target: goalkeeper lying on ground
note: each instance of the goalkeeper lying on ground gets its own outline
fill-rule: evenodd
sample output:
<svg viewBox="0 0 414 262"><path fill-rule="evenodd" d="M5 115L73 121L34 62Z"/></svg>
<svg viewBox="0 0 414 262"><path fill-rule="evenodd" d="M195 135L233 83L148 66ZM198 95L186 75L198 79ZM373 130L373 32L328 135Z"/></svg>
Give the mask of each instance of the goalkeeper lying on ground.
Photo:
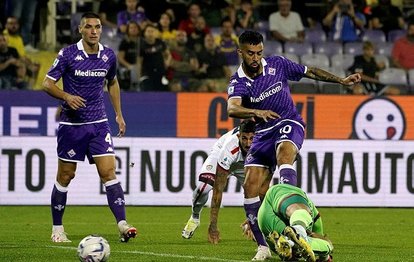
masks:
<svg viewBox="0 0 414 262"><path fill-rule="evenodd" d="M319 213L314 204L309 198L304 191L297 187L286 184L278 184L269 188L258 212L258 221L260 229L266 238L270 248L280 256L282 260L297 260L302 258L308 261L332 261L331 255L333 248L331 241L324 236L322 220Z"/></svg>

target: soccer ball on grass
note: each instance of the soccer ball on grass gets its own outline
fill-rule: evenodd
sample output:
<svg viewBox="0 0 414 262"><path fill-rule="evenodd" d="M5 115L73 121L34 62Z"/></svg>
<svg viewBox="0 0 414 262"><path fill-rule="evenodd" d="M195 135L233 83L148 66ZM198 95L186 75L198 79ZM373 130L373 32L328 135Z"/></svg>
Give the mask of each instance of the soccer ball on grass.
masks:
<svg viewBox="0 0 414 262"><path fill-rule="evenodd" d="M110 247L108 241L104 238L98 235L88 235L80 241L77 250L77 254L80 261L87 262L103 262L108 260L110 255Z"/></svg>

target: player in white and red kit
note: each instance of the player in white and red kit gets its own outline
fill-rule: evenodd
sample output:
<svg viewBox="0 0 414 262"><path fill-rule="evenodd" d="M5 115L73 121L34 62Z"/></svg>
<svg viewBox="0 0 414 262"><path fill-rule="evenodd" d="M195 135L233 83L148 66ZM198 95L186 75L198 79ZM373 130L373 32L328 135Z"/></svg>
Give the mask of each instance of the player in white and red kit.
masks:
<svg viewBox="0 0 414 262"><path fill-rule="evenodd" d="M53 223L51 239L54 242L70 242L64 230L62 220L67 200L68 185L74 177L78 162L83 162L86 156L90 163L96 165L99 176L106 189L108 204L117 222L121 241L126 242L131 238L136 236L136 229L126 223L124 192L115 174L115 153L110 128L105 110L104 99L104 85L107 80L108 91L116 116L119 129L119 136L124 136L126 125L122 115L119 84L116 78L116 56L113 51L99 43L102 27L99 15L92 13L85 13L82 18L78 29L83 38L77 43L62 49L59 53L43 82L44 90L50 95L62 101L57 138L58 168L56 181L51 196L51 208ZM63 82L63 91L55 84L61 77Z"/></svg>
<svg viewBox="0 0 414 262"><path fill-rule="evenodd" d="M297 186L296 172L292 166L303 143L305 123L297 111L291 96L288 81L298 81L304 76L315 80L333 82L349 86L353 85L361 81L361 77L358 73L342 78L315 67L309 67L295 63L281 56L274 56L263 58L263 37L260 33L253 31L245 31L239 37L239 46L238 53L242 60L242 64L230 80L228 91L228 105L227 112L230 117L243 118L255 118L257 123L255 136L251 147L246 157L245 164L245 173L244 192L245 196L244 205L246 216L253 234L259 247L253 260L262 261L272 256L262 233L257 224L257 213L261 203L259 196L260 189L277 164L280 176L279 182Z"/></svg>
<svg viewBox="0 0 414 262"><path fill-rule="evenodd" d="M255 123L251 120L245 120L238 126L220 137L213 146L199 173L199 181L193 193L192 214L185 227L182 232L182 237L187 239L191 238L200 224L200 214L203 207L206 203L209 197L209 193L213 188L213 193L210 218L209 235L209 241L213 243L217 243L219 238L219 232L217 226L218 213L220 206L224 187L226 186L228 177L232 175L236 177L239 183L243 184L244 180L244 162L245 156L250 147L254 134L254 129Z"/></svg>

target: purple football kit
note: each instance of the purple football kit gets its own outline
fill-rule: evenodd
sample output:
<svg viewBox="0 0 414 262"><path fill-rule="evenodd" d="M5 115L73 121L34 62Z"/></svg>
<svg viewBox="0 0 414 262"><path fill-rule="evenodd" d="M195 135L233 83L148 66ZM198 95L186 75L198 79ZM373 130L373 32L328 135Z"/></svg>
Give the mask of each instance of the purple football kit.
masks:
<svg viewBox="0 0 414 262"><path fill-rule="evenodd" d="M104 84L106 79L110 81L114 79L116 75L116 57L114 51L99 44L99 52L96 54L86 54L81 40L77 43L69 46L60 50L52 66L47 73L47 77L57 82L62 77L64 91L72 95L80 96L86 100L86 106L77 110L71 109L65 101L61 104L62 110L60 117L59 126L57 134L58 144L58 157L62 160L73 162L84 161L86 155L92 164L94 156L114 155L114 151L110 128L105 110L104 99Z"/></svg>
<svg viewBox="0 0 414 262"><path fill-rule="evenodd" d="M228 88L228 99L237 98L241 98L243 107L262 110L271 110L280 115L280 118L274 119L270 119L266 122L260 119L256 119L256 133L253 142L245 160L245 166L258 166L270 168L272 173L276 166L276 145L283 141L291 141L299 151L303 143L305 123L299 114L293 101L289 90L288 80L295 81L299 81L305 74L308 67L298 64L280 56L271 56L273 57L262 58L263 73L253 79L249 78L244 72L241 65L231 79Z"/></svg>

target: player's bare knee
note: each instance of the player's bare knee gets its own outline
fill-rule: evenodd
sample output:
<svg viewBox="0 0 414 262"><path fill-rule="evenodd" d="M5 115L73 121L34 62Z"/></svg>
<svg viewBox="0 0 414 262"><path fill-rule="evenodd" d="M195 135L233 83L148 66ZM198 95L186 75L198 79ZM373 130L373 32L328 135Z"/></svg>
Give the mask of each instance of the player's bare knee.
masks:
<svg viewBox="0 0 414 262"><path fill-rule="evenodd" d="M277 161L278 165L283 164L293 164L294 160L295 162L297 152L295 147L289 142L285 142L287 143L282 143L282 144L278 146L277 153Z"/></svg>
<svg viewBox="0 0 414 262"><path fill-rule="evenodd" d="M102 182L105 183L112 180L116 179L115 170L115 168L106 168L108 169L101 170L99 171L99 175L101 179Z"/></svg>
<svg viewBox="0 0 414 262"><path fill-rule="evenodd" d="M71 170L63 170L57 174L57 180L60 185L65 187L68 186L71 181L75 176L75 172Z"/></svg>

